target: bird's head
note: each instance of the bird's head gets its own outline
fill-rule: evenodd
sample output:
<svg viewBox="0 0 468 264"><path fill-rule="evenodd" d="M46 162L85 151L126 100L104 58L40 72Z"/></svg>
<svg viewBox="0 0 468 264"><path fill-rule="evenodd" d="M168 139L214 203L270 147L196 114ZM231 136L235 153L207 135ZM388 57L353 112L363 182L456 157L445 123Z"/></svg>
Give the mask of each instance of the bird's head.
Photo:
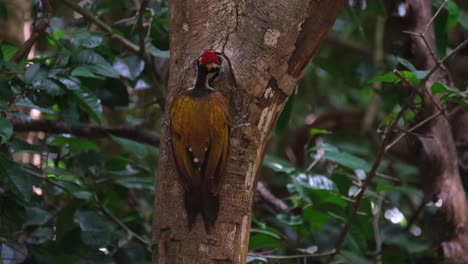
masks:
<svg viewBox="0 0 468 264"><path fill-rule="evenodd" d="M221 57L211 50L205 50L198 59L197 61L198 67L198 72L199 76L204 76L205 80L205 86L210 87L211 87L213 82L219 74L221 66Z"/></svg>
<svg viewBox="0 0 468 264"><path fill-rule="evenodd" d="M199 65L207 68L208 71L214 71L220 68L221 62L220 58L217 55L217 54L210 50L205 50L201 55L198 60Z"/></svg>

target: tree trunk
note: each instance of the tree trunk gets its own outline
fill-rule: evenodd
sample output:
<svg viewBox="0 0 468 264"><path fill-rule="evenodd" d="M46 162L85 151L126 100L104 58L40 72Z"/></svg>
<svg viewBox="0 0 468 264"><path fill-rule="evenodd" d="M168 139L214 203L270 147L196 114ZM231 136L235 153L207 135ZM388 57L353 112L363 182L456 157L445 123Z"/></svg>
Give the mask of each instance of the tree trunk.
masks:
<svg viewBox="0 0 468 264"><path fill-rule="evenodd" d="M429 79L425 84L427 92L423 96L424 100L423 109L417 116L417 120L431 120L417 130L413 139L415 144L411 146L412 157L418 157L416 161L421 167L421 177L426 201L438 202L441 206L432 225L434 229L434 247L438 249L445 263L468 263L468 207L465 193L461 181L455 144L453 136L457 130L457 123L451 123L447 106L441 99L440 94L431 96L430 87L434 82L441 82L451 86L449 74L439 69ZM412 62L418 70L430 70L436 67L438 62L435 57L435 44L433 28L431 24L432 12L431 1L423 0L406 0L406 14L402 16L397 10L397 1L386 0L389 17L387 23L389 41L396 52ZM434 118L429 118L440 111L443 113ZM424 33L425 40L417 33ZM413 32L418 34L409 34L404 32Z"/></svg>
<svg viewBox="0 0 468 264"><path fill-rule="evenodd" d="M270 0L266 1L250 0L239 1L229 0L212 1L172 0L168 11L170 16L171 48L168 106L176 93L193 86L195 75L195 61L204 49L212 49L224 55L222 72L213 86L229 100L233 121L251 124L231 130L231 146L226 172L220 193L220 213L212 234L205 234L200 216L192 231L188 231L182 193L173 159L167 125L162 131L161 152L157 174L153 232L153 263L246 263L252 208L257 172L261 164L266 146L280 113L322 39L333 24L345 1L300 0L292 1Z"/></svg>

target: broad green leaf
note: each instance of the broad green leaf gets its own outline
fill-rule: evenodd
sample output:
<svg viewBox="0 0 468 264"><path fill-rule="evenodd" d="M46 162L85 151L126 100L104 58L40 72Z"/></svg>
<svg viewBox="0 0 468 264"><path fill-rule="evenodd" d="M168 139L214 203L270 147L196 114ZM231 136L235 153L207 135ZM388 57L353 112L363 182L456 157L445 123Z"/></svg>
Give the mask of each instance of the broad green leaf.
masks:
<svg viewBox="0 0 468 264"><path fill-rule="evenodd" d="M138 56L134 55L129 55L131 56L121 57L117 57L114 62L113 67L120 75L133 81L143 72L145 66L143 60L141 60Z"/></svg>
<svg viewBox="0 0 468 264"><path fill-rule="evenodd" d="M460 11L455 1L453 0L449 0L447 4L447 9L448 13L446 25L446 32L448 32L454 28L457 24L459 19L460 13Z"/></svg>
<svg viewBox="0 0 468 264"><path fill-rule="evenodd" d="M44 113L49 114L55 114L56 112L56 110L54 108L50 107L42 107L35 105L37 104L32 103L30 99L28 98L22 98L16 102L16 105L19 106L35 109L39 110Z"/></svg>
<svg viewBox="0 0 468 264"><path fill-rule="evenodd" d="M91 72L95 74L101 75L106 77L117 78L119 77L119 73L115 70L113 68L107 60L99 54L91 50L82 50L74 54L71 59L71 63L77 66L84 66Z"/></svg>
<svg viewBox="0 0 468 264"><path fill-rule="evenodd" d="M47 71L44 69L43 69L39 63L34 63L27 68L24 79L26 83L30 83L30 84L36 81L45 80L47 77Z"/></svg>
<svg viewBox="0 0 468 264"><path fill-rule="evenodd" d="M281 239L282 238L281 234L278 230L271 228L262 229L256 228L251 228L250 232L253 233L261 233L267 235L268 235L277 239Z"/></svg>
<svg viewBox="0 0 468 264"><path fill-rule="evenodd" d="M100 101L95 94L84 87L81 87L81 89L75 89L71 90L72 93L75 97L78 103L83 110L90 115L90 116L96 123L101 124L101 117L103 109Z"/></svg>
<svg viewBox="0 0 468 264"><path fill-rule="evenodd" d="M28 256L28 251L27 247L23 244L7 241L9 242L4 242L2 241L1 245L1 249L0 260L4 264L16 264L23 263L26 259Z"/></svg>
<svg viewBox="0 0 468 264"><path fill-rule="evenodd" d="M139 165L144 168L152 172L154 171L157 158L159 154L159 149L152 146L147 145L131 140L123 138L112 136L112 139L121 145L127 152L131 153L140 159L140 161L144 161L144 163Z"/></svg>
<svg viewBox="0 0 468 264"><path fill-rule="evenodd" d="M74 223L80 227L81 231L81 239L83 243L91 247L96 249L108 246L112 243L112 239L113 225L104 220L102 216L93 211L87 211L77 210L74 215Z"/></svg>
<svg viewBox="0 0 468 264"><path fill-rule="evenodd" d="M149 42L146 43L146 48L147 52L156 57L164 58L168 59L170 55L170 51L168 50L161 50L156 47Z"/></svg>
<svg viewBox="0 0 468 264"><path fill-rule="evenodd" d="M390 83L394 83L399 81L400 80L396 74L392 72L390 72L383 75L375 77L370 81L373 82L377 82Z"/></svg>
<svg viewBox="0 0 468 264"><path fill-rule="evenodd" d="M26 209L26 220L23 224L23 229L24 227L33 226L38 226L46 224L52 217L53 215L45 210L38 207L31 207Z"/></svg>
<svg viewBox="0 0 468 264"><path fill-rule="evenodd" d="M8 44L2 44L0 47L3 57L4 60L6 61L10 61L14 55L19 49L18 47Z"/></svg>
<svg viewBox="0 0 468 264"><path fill-rule="evenodd" d="M149 190L154 191L154 182L153 178L149 178L131 177L133 178L128 178L116 180L115 183L130 189L145 189Z"/></svg>
<svg viewBox="0 0 468 264"><path fill-rule="evenodd" d="M399 57L397 59L398 63L402 64L404 66L410 71L413 73L416 73L417 71L417 70L413 64L409 61L403 58Z"/></svg>
<svg viewBox="0 0 468 264"><path fill-rule="evenodd" d="M290 226L294 226L303 224L304 221L302 217L303 216L295 215L277 214L276 217L279 221Z"/></svg>
<svg viewBox="0 0 468 264"><path fill-rule="evenodd" d="M303 217L309 224L313 231L317 231L324 225L328 223L330 219L330 215L327 213L320 210L318 210L312 206L305 208L303 212Z"/></svg>
<svg viewBox="0 0 468 264"><path fill-rule="evenodd" d="M285 248L286 244L281 240L266 234L260 233L255 233L250 237L249 242L249 248L250 250L267 249L273 249L277 250Z"/></svg>
<svg viewBox="0 0 468 264"><path fill-rule="evenodd" d="M32 192L32 180L30 175L26 172L18 165L12 161L8 160L4 157L0 155L0 178L5 178L9 179L10 183L14 186L16 190L27 203L31 200Z"/></svg>
<svg viewBox="0 0 468 264"><path fill-rule="evenodd" d="M365 171L365 172L369 172L371 168L370 164L366 161L362 159L348 153L340 152L326 152L325 154L325 158L331 161L346 167L353 169L361 169Z"/></svg>
<svg viewBox="0 0 468 264"><path fill-rule="evenodd" d="M54 230L50 227L37 227L32 233L28 235L26 241L28 244L39 245L43 244L48 241L52 240L54 237Z"/></svg>
<svg viewBox="0 0 468 264"><path fill-rule="evenodd" d="M309 254L313 254L317 252L318 250L318 246L314 245L310 246L306 248L298 248L297 250L303 253Z"/></svg>
<svg viewBox="0 0 468 264"><path fill-rule="evenodd" d="M466 12L461 12L459 18L458 22L464 27L462 28L468 29L468 13Z"/></svg>
<svg viewBox="0 0 468 264"><path fill-rule="evenodd" d="M6 119L0 118L0 144L4 144L9 141L9 140L13 134L13 127L10 121Z"/></svg>
<svg viewBox="0 0 468 264"><path fill-rule="evenodd" d="M79 66L72 70L71 75L72 76L79 77L83 77L95 79L105 79L105 77L98 75L97 75L86 66Z"/></svg>
<svg viewBox="0 0 468 264"><path fill-rule="evenodd" d="M50 79L44 79L40 80L37 80L32 83L30 88L33 90L46 92L48 94L52 96L56 96L63 95L65 92L59 86L56 82Z"/></svg>
<svg viewBox="0 0 468 264"><path fill-rule="evenodd" d="M277 172L284 172L289 174L290 173L296 170L291 164L284 160L280 158L270 155L266 154L264 159L263 161L263 165Z"/></svg>
<svg viewBox="0 0 468 264"><path fill-rule="evenodd" d="M335 190L336 188L333 182L328 178L324 176L320 175L310 175L303 173L301 173L294 177L295 181L305 187L320 190Z"/></svg>

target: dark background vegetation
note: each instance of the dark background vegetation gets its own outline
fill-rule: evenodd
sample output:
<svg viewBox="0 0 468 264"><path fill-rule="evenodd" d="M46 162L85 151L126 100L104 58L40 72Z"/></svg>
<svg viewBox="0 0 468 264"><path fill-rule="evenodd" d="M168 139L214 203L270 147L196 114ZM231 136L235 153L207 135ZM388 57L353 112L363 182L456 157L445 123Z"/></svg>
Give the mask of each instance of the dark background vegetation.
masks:
<svg viewBox="0 0 468 264"><path fill-rule="evenodd" d="M167 121L161 119L169 54L167 1L153 1L143 10L131 0L97 1L84 5L84 11L112 26L112 34L85 17L73 15L77 7L53 0L50 7L44 6L45 1L33 1L31 18L40 36L34 58L26 59L22 42L6 38L0 46L0 263L151 263L151 230L154 189L159 140L158 131ZM415 69L411 63L390 53L385 26L386 11L381 1L369 1L365 7L345 7L293 96L289 100L276 126L261 172L251 231L249 261L256 263L323 263L325 258L310 254L325 253L334 248L336 240L352 209L352 204L375 160L381 136L388 124L408 101L395 85L403 81L391 71L399 64L405 65L404 78L417 84L425 74ZM433 219L440 205L423 199L421 173L417 165L390 152L383 157L376 176L364 195L356 218L336 260L345 263L438 263L437 253L431 246ZM433 1L434 12L444 5L434 21L438 57L442 58L468 36L468 13L454 2ZM454 85L437 84L432 92L443 93L445 99L464 107L468 106L466 90L468 67L466 49L447 63L447 70L452 74ZM403 132L406 124L413 123L421 99L415 96L412 111L406 111L398 126ZM117 34L145 49L147 57L114 39ZM5 3L0 2L2 24L12 17ZM466 152L460 151L461 163L466 165L468 158ZM49 24L41 34L41 23L47 20ZM32 108L40 111L39 117L33 115Z"/></svg>

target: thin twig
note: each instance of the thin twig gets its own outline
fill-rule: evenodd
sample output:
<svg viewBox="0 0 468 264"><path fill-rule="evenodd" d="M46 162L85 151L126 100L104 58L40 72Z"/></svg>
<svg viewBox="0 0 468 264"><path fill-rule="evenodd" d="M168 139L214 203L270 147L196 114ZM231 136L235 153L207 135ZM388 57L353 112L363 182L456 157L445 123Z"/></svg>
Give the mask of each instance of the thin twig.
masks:
<svg viewBox="0 0 468 264"><path fill-rule="evenodd" d="M289 214L291 210L287 204L277 197L269 190L267 188L263 182L259 181L257 185L257 193L266 201L274 206L279 210L284 213Z"/></svg>
<svg viewBox="0 0 468 264"><path fill-rule="evenodd" d="M121 228L127 232L128 238L130 241L133 237L134 238L144 246L147 251L150 248L151 244L149 241L140 236L134 232L128 227L123 223L106 208L101 204L99 200L95 200L98 205L101 211L115 223Z"/></svg>
<svg viewBox="0 0 468 264"><path fill-rule="evenodd" d="M82 7L71 0L63 0L62 2L68 6L73 10L81 15L95 24L103 30L108 33L111 34L111 37L117 40L123 44L130 50L135 53L139 53L140 51L139 47L136 45L131 41L121 35L116 33L115 30L98 18L92 14Z"/></svg>
<svg viewBox="0 0 468 264"><path fill-rule="evenodd" d="M44 181L57 187L65 191L67 191L67 189L61 184L44 175L39 174L35 172L25 168L26 167L22 167L23 170L29 174L29 175Z"/></svg>
<svg viewBox="0 0 468 264"><path fill-rule="evenodd" d="M29 39L26 41L24 43L17 52L13 55L12 60L17 62L26 57L27 57L31 50L34 45L45 32L49 25L49 22L52 15L52 9L50 4L48 0L41 0L43 16L38 22L33 31Z"/></svg>
<svg viewBox="0 0 468 264"><path fill-rule="evenodd" d="M435 14L433 15L431 19L427 24L423 32L424 33L426 33L429 28L429 27L432 23L434 20L436 18L443 8L448 2L448 0L445 0L443 4L439 7Z"/></svg>
<svg viewBox="0 0 468 264"><path fill-rule="evenodd" d="M441 110L440 112L439 110L438 112L434 114L423 120L408 130L409 133L414 131L415 130L433 119L442 114ZM406 136L406 133L403 133L399 135L394 141L387 145L385 152L386 152L389 150L403 138Z"/></svg>
<svg viewBox="0 0 468 264"><path fill-rule="evenodd" d="M364 196L366 190L370 184L376 174L385 153L385 150L389 140L389 133L391 133L398 122L403 116L409 106L407 103L400 111L397 115L388 126L383 135L382 141L378 151L377 156L368 175L364 181L359 192L356 196L352 211L347 221L344 225L339 235L336 243L334 248L334 252L328 257L327 263L331 263L336 255L340 252L343 243L349 231L354 220L358 214L359 208L362 200Z"/></svg>
<svg viewBox="0 0 468 264"><path fill-rule="evenodd" d="M150 76L153 88L155 92L157 102L160 106L164 112L165 106L165 96L163 90L161 89L162 85L156 74L156 71L149 57L145 51L145 35L143 31L144 27L142 20L143 15L148 6L149 2L148 0L143 0L141 3L137 24L138 23L140 41L138 46L131 41L120 34L119 34L111 27L89 12L79 5L75 3L70 0L63 0L63 2L73 10L92 22L94 23L107 33L111 34L111 37L119 41L127 47L131 51L138 55L145 63L145 72Z"/></svg>
<svg viewBox="0 0 468 264"><path fill-rule="evenodd" d="M139 127L125 127L105 128L93 125L71 126L64 122L47 120L33 120L26 122L14 119L10 119L15 132L28 132L32 131L37 132L41 131L46 133L59 134L66 133L90 139L109 138L111 135L129 139L145 144L156 146L158 146L160 142L160 137Z"/></svg>
<svg viewBox="0 0 468 264"><path fill-rule="evenodd" d="M154 66L147 53L145 48L146 44L146 36L145 32L146 28L143 22L143 17L147 8L149 4L149 0L142 0L137 21L139 37L139 54L140 58L144 61L145 66L144 70L150 77L153 88L156 93L157 102L161 107L164 111L165 105L164 97L165 98L163 91L158 87L161 87L161 81L158 77L156 73L157 72Z"/></svg>
<svg viewBox="0 0 468 264"><path fill-rule="evenodd" d="M254 257L259 257L269 259L295 259L299 258L316 257L320 257L329 256L335 253L334 251L331 251L327 252L311 254L303 254L295 255L283 256L271 255L253 254L249 254L249 256Z"/></svg>

